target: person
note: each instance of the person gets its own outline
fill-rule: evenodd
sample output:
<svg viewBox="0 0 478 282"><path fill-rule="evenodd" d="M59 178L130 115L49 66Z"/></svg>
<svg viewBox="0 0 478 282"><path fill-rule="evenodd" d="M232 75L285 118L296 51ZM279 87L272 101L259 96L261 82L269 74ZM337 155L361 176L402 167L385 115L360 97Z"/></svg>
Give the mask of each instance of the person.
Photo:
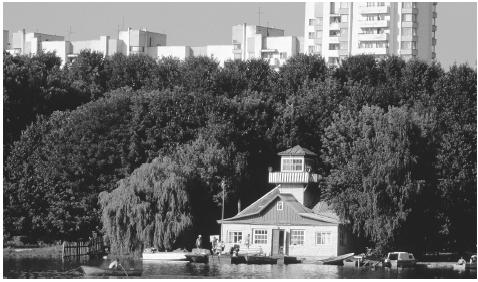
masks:
<svg viewBox="0 0 478 282"><path fill-rule="evenodd" d="M472 255L470 258L470 263L476 263L477 261L477 256L476 255Z"/></svg>
<svg viewBox="0 0 478 282"><path fill-rule="evenodd" d="M216 254L218 241L217 237L215 237L213 238L212 247L213 253Z"/></svg>
<svg viewBox="0 0 478 282"><path fill-rule="evenodd" d="M462 256L458 261L457 265L458 263L458 265L462 265L466 263L466 262L463 258Z"/></svg>
<svg viewBox="0 0 478 282"><path fill-rule="evenodd" d="M198 235L198 238L196 240L196 248L199 248L197 249L201 248L202 244L202 236L200 235Z"/></svg>
<svg viewBox="0 0 478 282"><path fill-rule="evenodd" d="M246 239L245 244L246 248L249 249L250 243L250 234L248 234Z"/></svg>
<svg viewBox="0 0 478 282"><path fill-rule="evenodd" d="M110 263L108 268L111 269L118 269L119 263L119 261L117 257L115 260L114 260Z"/></svg>

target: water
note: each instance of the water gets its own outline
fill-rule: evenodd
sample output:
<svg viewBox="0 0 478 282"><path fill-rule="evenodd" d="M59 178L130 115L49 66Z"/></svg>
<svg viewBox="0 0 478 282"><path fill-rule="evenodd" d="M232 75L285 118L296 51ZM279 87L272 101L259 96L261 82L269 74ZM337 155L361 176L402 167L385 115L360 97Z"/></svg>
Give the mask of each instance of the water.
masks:
<svg viewBox="0 0 478 282"><path fill-rule="evenodd" d="M153 262L131 261L120 261L126 267L143 268L142 278L259 278L317 278L321 279L346 278L374 279L419 278L477 278L477 272L468 270L460 272L449 269L414 268L393 270L388 268L366 269L361 269L338 266L307 264L275 265L256 265L216 263L205 264L182 262ZM63 264L60 260L42 259L4 259L3 278L83 278L83 274L77 270L79 264ZM94 261L87 264L106 267L109 261Z"/></svg>

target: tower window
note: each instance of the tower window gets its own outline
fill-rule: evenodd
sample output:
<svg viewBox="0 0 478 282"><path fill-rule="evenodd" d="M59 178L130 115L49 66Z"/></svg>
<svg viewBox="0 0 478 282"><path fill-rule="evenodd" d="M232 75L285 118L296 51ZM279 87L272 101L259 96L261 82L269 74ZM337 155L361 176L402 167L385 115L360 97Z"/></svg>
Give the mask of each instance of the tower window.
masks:
<svg viewBox="0 0 478 282"><path fill-rule="evenodd" d="M303 171L303 159L299 158L282 158L282 166L281 170L284 171Z"/></svg>

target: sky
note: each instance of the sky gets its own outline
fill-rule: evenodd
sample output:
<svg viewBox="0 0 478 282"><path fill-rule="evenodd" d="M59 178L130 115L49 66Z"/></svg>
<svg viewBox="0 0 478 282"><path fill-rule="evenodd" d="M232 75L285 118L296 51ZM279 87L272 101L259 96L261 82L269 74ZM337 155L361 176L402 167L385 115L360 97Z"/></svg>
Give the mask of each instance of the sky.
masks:
<svg viewBox="0 0 478 282"><path fill-rule="evenodd" d="M82 40L95 39L102 35L109 35L113 38L117 38L118 29L135 28L147 28L148 30L167 34L167 45L186 45L195 46L221 44L231 44L231 26L242 23L259 24L284 29L287 35L304 36L304 12L305 6L303 2L224 2L203 3L199 2L189 3L185 2L179 3L139 3L117 2L95 3L85 2L81 3L67 2L34 3L24 2L5 2L3 6L3 29L17 31L23 28L31 32L35 31L50 34L63 35L68 40ZM477 57L477 4L472 2L465 3L451 2L440 2L437 6L437 59L445 69L454 63L467 63L472 67L476 67Z"/></svg>

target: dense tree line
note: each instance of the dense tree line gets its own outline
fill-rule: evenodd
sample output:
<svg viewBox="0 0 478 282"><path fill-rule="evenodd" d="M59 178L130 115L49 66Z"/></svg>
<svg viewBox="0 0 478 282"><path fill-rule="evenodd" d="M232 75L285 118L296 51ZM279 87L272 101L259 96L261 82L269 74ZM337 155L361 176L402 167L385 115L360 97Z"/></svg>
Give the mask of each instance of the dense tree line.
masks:
<svg viewBox="0 0 478 282"><path fill-rule="evenodd" d="M157 61L149 57L115 55L106 59L101 54L85 51L72 63L61 69L59 59L50 53L29 57L4 56L4 235L26 235L38 240L87 238L93 230L104 232L117 252L140 251L145 245L168 249L188 245L193 234L216 232L215 220L220 217L221 181L226 183L226 217L235 214L238 199L245 207L271 188L267 183L267 167L278 167L277 152L298 144L320 154L319 171L325 178L321 184L322 198L332 204L339 215L350 221L356 235L382 251L400 247L420 253L446 248L462 250L476 246L476 71L463 64L445 71L438 65L415 60L406 62L396 56L381 60L366 55L347 58L339 67L328 67L321 57L301 55L292 58L276 73L264 60L228 61L221 69L216 61L205 57L188 58L184 61L168 58Z"/></svg>

